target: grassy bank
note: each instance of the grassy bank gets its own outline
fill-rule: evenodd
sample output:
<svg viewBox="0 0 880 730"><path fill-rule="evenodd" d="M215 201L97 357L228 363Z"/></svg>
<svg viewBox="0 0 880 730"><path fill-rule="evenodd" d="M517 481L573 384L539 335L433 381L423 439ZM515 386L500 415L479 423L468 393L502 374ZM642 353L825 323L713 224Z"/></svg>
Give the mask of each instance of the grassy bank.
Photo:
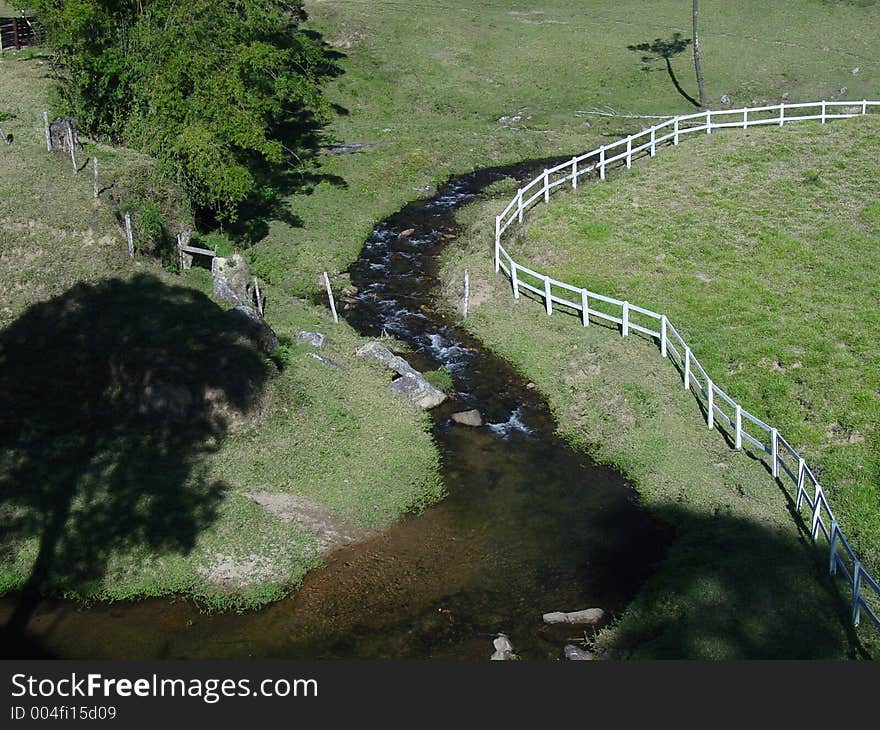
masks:
<svg viewBox="0 0 880 730"><path fill-rule="evenodd" d="M154 161L128 150L86 143L80 162L97 155L104 189L98 202L93 200L90 167L75 176L66 157L45 152L39 113L48 106L50 84L44 59L24 51L0 58L0 92L5 130L14 140L0 149L0 394L4 407L0 449L0 592L21 588L39 571L41 590L75 597L113 600L172 594L195 596L206 606L246 608L280 597L320 561L326 530L343 527L352 536L381 527L440 498L437 457L423 413L388 396L386 375L354 358L361 339L344 324L334 325L328 313L268 289L267 317L284 344L271 360L261 353L251 338L211 297L210 274L198 268L181 277L166 272L152 251L139 250L145 236L137 229L138 256L130 261L119 217L121 210L143 211L150 204L172 232L186 224L186 207L156 173ZM342 371L314 359L309 347L295 343L301 329L325 331L329 338L322 355L343 367ZM306 512L312 522L290 518L296 512Z"/></svg>
<svg viewBox="0 0 880 730"><path fill-rule="evenodd" d="M729 133L690 141L574 194L566 193L533 212L510 249L554 277L668 313L723 388L782 431L818 467L839 518L869 564L876 565L875 408L876 347L872 343L873 315L862 306L875 286L877 230L872 214L877 165L877 119L863 119L830 125ZM559 315L548 319L541 305L524 298L514 304L507 284L491 269L492 222L506 196L468 210L468 234L448 257L446 274L451 297L466 265L483 301L467 323L479 336L517 364L548 396L565 437L628 473L651 509L677 526L680 535L669 559L616 626L600 635L598 644L621 656L830 656L862 641L876 652L876 638L871 626L846 640L846 603L825 578L825 558L808 547L789 512L790 504L759 462L731 451L717 433L708 431L697 407L653 346L600 326L584 330L575 318Z"/></svg>
<svg viewBox="0 0 880 730"><path fill-rule="evenodd" d="M677 93L660 63L645 72L639 55L626 46L681 32L690 36L690 7L671 0L653 2L597 0L570 2L555 0L534 5L503 2L479 3L452 0L439 4L325 0L306 2L312 25L343 58L337 60L344 73L329 84L327 96L343 110L328 130L336 141L372 144L355 154L324 156L318 174L302 179L308 195L288 199L288 209L298 223L268 219L250 229L259 240L252 253L260 275L288 291L301 295L315 290L314 272L344 270L357 253L373 224L451 175L479 167L572 152L597 146L608 136L641 128L641 121L581 115L582 111L611 108L627 114L681 114L694 109ZM734 105L782 99L859 98L875 94L880 77L873 45L880 26L880 7L812 0L799 3L745 1L734 3L712 3L701 9L701 42L708 95L715 107L726 94ZM686 53L673 59L675 72L684 87L694 91L692 66Z"/></svg>

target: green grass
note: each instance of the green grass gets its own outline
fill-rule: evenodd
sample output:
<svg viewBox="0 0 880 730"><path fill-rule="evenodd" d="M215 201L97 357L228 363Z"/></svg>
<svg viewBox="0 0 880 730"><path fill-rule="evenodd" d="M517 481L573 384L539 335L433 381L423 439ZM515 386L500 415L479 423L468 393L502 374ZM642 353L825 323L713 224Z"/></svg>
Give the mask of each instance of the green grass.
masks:
<svg viewBox="0 0 880 730"><path fill-rule="evenodd" d="M777 427L817 470L837 515L867 566L877 573L880 514L876 484L878 459L876 310L868 304L876 297L879 233L873 214L879 164L877 117L828 124L729 132L691 140L575 193L565 193L533 211L507 247L522 263L535 262L552 277L668 314L717 384L752 412ZM447 259L446 277L452 287L464 267L494 295L468 319L468 326L515 363L547 394L565 437L620 467L633 480L649 507L677 524L681 534L672 554L618 626L601 637L600 644L622 654L668 656L687 645L700 656L731 656L767 628L757 626L737 645L734 612L749 610L729 597L729 585L751 585L757 596L780 572L749 569L748 546L708 535L692 515L712 515L771 526L782 538L772 549L774 561L804 572L800 585L789 584L815 623L840 622L840 612L819 587L825 559L807 560L782 495L759 463L731 452L717 432L709 432L691 396L684 393L678 376L651 345L600 326L583 329L577 319L558 314L548 320L541 304L524 298L513 304L508 285L492 272L485 252L491 248L493 216L507 203L505 197L476 205L462 216L468 233ZM717 566L728 589L710 593L711 579L693 577L693 561ZM877 642L870 626L860 636L871 645Z"/></svg>
<svg viewBox="0 0 880 730"><path fill-rule="evenodd" d="M337 141L377 143L358 154L325 156L310 194L287 201L300 226L269 220L267 234L251 252L261 276L300 296L314 291L316 271L342 271L357 254L373 224L450 176L479 167L589 149L614 136L641 128L642 121L580 116L577 112L599 108L639 114L685 113L694 109L676 93L662 67L646 74L638 57L625 46L681 31L690 36L690 7L677 1L597 0L570 2L556 0L525 6L504 2L475 3L453 0L441 4L329 0L306 3L312 25L344 57L337 62L346 71L327 88L330 100L347 110L327 131ZM711 3L701 10L701 42L708 95L714 106L725 93L737 104L778 100L786 93L791 101L836 97L870 98L880 86L880 68L873 62L880 23L880 7L807 0L799 3L745 1L734 3ZM673 61L682 85L694 92L693 72L686 53ZM519 115L519 121L498 121Z"/></svg>
<svg viewBox="0 0 880 730"><path fill-rule="evenodd" d="M80 161L97 154L104 183L126 191L128 198L102 193L100 202L93 201L90 169L74 176L68 159L44 151L40 113L48 104L51 86L45 61L38 53L21 52L0 57L0 97L13 143L0 149L0 242L0 375L16 378L0 388L0 398L19 421L0 424L0 593L25 587L42 551L51 557L38 586L46 593L85 599L116 600L176 594L192 597L209 609L247 609L278 598L299 584L306 571L321 563L315 535L291 522L282 522L245 496L252 492L276 492L306 498L363 527L377 529L442 498L437 454L424 412L388 394L389 375L354 357L361 340L344 322L334 326L329 314L266 283L267 318L284 343L272 361L229 334L230 322L211 298L211 273L196 267L180 277L167 272L150 252L140 251L132 263L117 214L132 205L150 206L173 232L188 222L179 197L155 174L155 162L132 151L87 143ZM135 404L144 385L156 381L184 384L194 396L219 397L219 410L203 406L183 424L166 417L138 421ZM345 368L339 371L315 359L295 338L301 329L319 330L329 335L324 354ZM224 584L215 578L225 565L245 567L245 580ZM223 368L236 357L245 358L233 377ZM208 240L228 249L228 242L215 235ZM67 511L60 528L52 522Z"/></svg>

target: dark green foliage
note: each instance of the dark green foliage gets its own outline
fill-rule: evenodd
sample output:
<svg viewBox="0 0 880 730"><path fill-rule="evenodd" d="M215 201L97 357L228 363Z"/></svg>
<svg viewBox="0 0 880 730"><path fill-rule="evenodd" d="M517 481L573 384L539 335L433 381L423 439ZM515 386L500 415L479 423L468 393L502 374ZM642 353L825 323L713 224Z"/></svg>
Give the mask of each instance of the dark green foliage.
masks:
<svg viewBox="0 0 880 730"><path fill-rule="evenodd" d="M35 0L39 17L46 25L65 104L86 133L134 147L161 160L165 173L187 193L194 207L223 219L234 219L243 202L262 193L272 175L307 155L315 144L315 131L328 116L328 105L321 93L322 78L334 70L319 39L298 27L305 16L300 3L277 0L194 0L184 3L167 0L123 1L87 0L59 3L52 0Z"/></svg>

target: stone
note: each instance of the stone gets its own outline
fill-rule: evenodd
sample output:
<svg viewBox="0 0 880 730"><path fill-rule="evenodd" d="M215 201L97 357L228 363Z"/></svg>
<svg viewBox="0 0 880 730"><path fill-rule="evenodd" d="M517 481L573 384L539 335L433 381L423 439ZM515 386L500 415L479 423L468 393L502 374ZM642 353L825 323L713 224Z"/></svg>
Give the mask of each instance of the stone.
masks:
<svg viewBox="0 0 880 730"><path fill-rule="evenodd" d="M564 655L566 660L578 661L579 660L592 660L595 658L593 654L572 644L569 644L564 647Z"/></svg>
<svg viewBox="0 0 880 730"><path fill-rule="evenodd" d="M860 68L858 67L854 67L851 72L854 75L858 74L860 70Z"/></svg>
<svg viewBox="0 0 880 730"><path fill-rule="evenodd" d="M543 621L548 624L592 625L599 623L604 617L604 611L600 608L592 608L571 612L551 612L543 615Z"/></svg>
<svg viewBox="0 0 880 730"><path fill-rule="evenodd" d="M496 651L490 656L490 660L494 661L505 660L517 660L519 657L511 652L506 652Z"/></svg>
<svg viewBox="0 0 880 730"><path fill-rule="evenodd" d="M407 238L412 235L415 231L415 229L413 228L409 228L399 233L400 237Z"/></svg>
<svg viewBox="0 0 880 730"><path fill-rule="evenodd" d="M409 365L406 360L392 353L389 349L377 342L373 341L362 346L356 350L357 356L377 362L402 375L408 374L421 377L420 373Z"/></svg>
<svg viewBox="0 0 880 730"><path fill-rule="evenodd" d="M508 637L503 633L498 635L498 637L493 640L493 646L497 652L513 652L513 646Z"/></svg>
<svg viewBox="0 0 880 730"><path fill-rule="evenodd" d="M216 257L212 259L212 270L213 292L219 299L239 305L250 305L249 288L251 278L249 266L240 254L234 254L229 257Z"/></svg>
<svg viewBox="0 0 880 730"><path fill-rule="evenodd" d="M358 293L358 288L353 285L349 284L342 288L340 295L340 299L354 299Z"/></svg>
<svg viewBox="0 0 880 730"><path fill-rule="evenodd" d="M426 410L433 408L445 401L447 397L444 393L433 386L422 376L408 373L392 382L389 387L392 393L406 398L416 405Z"/></svg>
<svg viewBox="0 0 880 730"><path fill-rule="evenodd" d="M311 357L335 369L342 371L347 371L347 368L331 359L323 357L315 353L308 353Z"/></svg>
<svg viewBox="0 0 880 730"><path fill-rule="evenodd" d="M720 98L720 102L725 105L729 105L733 102L731 102L731 99L728 94L723 94Z"/></svg>
<svg viewBox="0 0 880 730"><path fill-rule="evenodd" d="M452 420L456 423L467 426L478 427L483 425L483 421L480 412L474 408L470 410L456 413L451 416Z"/></svg>
<svg viewBox="0 0 880 730"><path fill-rule="evenodd" d="M297 340L302 343L307 344L318 349L323 348L326 341L326 337L323 333L306 331L300 331L297 336Z"/></svg>
<svg viewBox="0 0 880 730"><path fill-rule="evenodd" d="M274 352L280 345L277 335L265 322L254 308L247 305L240 305L227 311L226 315L238 325L242 325L255 336L262 351L267 354Z"/></svg>
<svg viewBox="0 0 880 730"><path fill-rule="evenodd" d="M839 91L840 95L844 95L847 93L848 89L846 86L844 86L839 89Z"/></svg>
<svg viewBox="0 0 880 730"><path fill-rule="evenodd" d="M82 145L79 141L77 133L77 124L75 119L71 117L64 117L50 123L50 140L53 151L68 154L70 153L70 147L68 133L68 125L70 126L73 134L74 150L82 150Z"/></svg>

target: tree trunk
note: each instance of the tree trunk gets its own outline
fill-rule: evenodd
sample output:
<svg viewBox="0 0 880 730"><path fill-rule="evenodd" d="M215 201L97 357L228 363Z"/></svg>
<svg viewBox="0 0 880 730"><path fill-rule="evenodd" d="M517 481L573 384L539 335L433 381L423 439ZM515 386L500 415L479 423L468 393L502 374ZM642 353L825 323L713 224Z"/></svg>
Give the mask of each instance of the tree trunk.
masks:
<svg viewBox="0 0 880 730"><path fill-rule="evenodd" d="M694 64L699 94L699 100L700 106L704 109L708 107L704 85L704 80L701 65L701 57L699 48L698 27L698 0L693 0L692 21L693 19L693 48Z"/></svg>

